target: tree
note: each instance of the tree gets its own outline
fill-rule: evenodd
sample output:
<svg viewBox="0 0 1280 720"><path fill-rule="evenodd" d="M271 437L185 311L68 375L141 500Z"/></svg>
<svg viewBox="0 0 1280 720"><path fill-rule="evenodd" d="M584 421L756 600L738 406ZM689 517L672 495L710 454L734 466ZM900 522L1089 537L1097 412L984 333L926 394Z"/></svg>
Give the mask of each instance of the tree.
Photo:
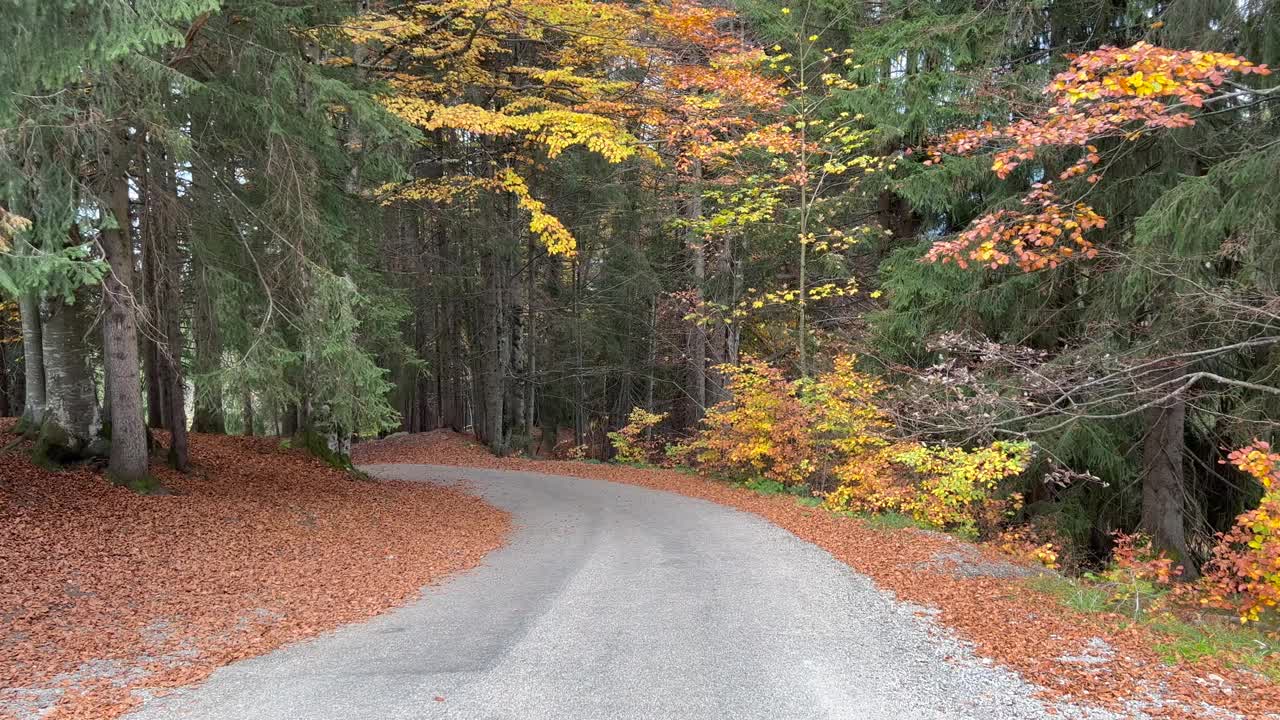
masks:
<svg viewBox="0 0 1280 720"><path fill-rule="evenodd" d="M1185 329L1186 317L1164 314L1159 296L1169 292L1167 303L1186 304L1196 315L1213 309L1218 293L1197 282L1197 275L1215 286L1226 279L1175 267L1183 261L1152 244L1146 232L1157 220L1162 203L1140 208L1133 225L1137 237L1110 235L1111 245L1098 245L1092 238L1108 227L1108 219L1082 200L1070 202L1059 199L1068 192L1086 196L1108 183L1109 165L1152 137L1196 125L1196 108L1214 114L1233 111L1232 103L1255 104L1269 95L1227 79L1232 73L1267 75L1267 69L1227 53L1170 50L1140 42L1129 48L1104 47L1079 56L1045 88L1049 101L1046 111L1008 125L956 132L931 151L930 165L940 160L943 153L966 154L994 145L991 169L1006 180L1024 163L1038 163L1045 149L1067 150L1067 164L1056 176L1065 189L1045 178L1049 169L1038 165L1019 209L1000 209L982 216L956 237L935 242L926 258L931 261L981 265L996 270L1010 264L1025 272L1052 270L1069 263L1106 257L1077 282L1080 292L1105 293L1118 281L1125 287L1110 308L1133 314L1124 336L1104 335L1098 339L1133 356L1108 374L1072 385L1059 385L1051 404L1030 416L1064 415L1069 419L1117 419L1141 414L1146 420L1142 458L1143 483L1141 525L1163 547L1189 563L1194 556L1184 534L1187 488L1183 476L1188 395L1203 381L1239 386L1240 380L1198 370L1197 364L1226 352L1210 334ZM1260 325L1233 339L1251 344L1270 343L1271 330ZM1131 288L1136 279L1147 287L1136 303ZM1152 280L1151 271L1170 272L1171 283ZM1050 429L1061 429L1065 423L1050 422ZM1200 352L1178 353L1189 345ZM1251 153L1247 145L1233 152Z"/></svg>

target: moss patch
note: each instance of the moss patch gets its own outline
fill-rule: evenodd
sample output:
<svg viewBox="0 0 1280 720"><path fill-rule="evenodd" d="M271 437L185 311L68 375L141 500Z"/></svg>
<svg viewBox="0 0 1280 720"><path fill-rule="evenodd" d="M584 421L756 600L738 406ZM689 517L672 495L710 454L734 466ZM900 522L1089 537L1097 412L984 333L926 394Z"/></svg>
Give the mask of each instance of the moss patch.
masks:
<svg viewBox="0 0 1280 720"><path fill-rule="evenodd" d="M356 470L349 455L333 451L329 446L326 437L314 431L308 430L296 434L291 442L291 446L305 449L313 455L321 459L334 468L349 471Z"/></svg>

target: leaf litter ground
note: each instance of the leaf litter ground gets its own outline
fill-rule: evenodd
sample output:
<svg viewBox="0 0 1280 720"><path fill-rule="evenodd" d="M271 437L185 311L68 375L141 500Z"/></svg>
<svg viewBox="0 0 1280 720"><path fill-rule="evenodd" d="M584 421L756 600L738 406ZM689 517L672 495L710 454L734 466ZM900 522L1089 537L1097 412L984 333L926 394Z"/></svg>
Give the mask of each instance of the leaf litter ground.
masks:
<svg viewBox="0 0 1280 720"><path fill-rule="evenodd" d="M278 439L192 435L193 471L185 476L162 468L155 471L171 495L141 496L107 482L98 468L86 467L48 471L29 462L26 444L11 434L12 420L0 424L0 534L0 718L112 719L127 711L149 693L199 681L221 665L378 614L415 597L423 586L476 564L508 535L509 515L460 490L413 483L370 481L329 467L299 450L281 450Z"/></svg>

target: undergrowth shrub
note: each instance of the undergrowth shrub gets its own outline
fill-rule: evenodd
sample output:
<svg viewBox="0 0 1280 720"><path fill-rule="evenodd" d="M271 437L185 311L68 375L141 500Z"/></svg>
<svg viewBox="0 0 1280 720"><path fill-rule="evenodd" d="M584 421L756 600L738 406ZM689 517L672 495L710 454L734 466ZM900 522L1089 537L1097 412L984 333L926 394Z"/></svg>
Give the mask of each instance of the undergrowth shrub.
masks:
<svg viewBox="0 0 1280 720"><path fill-rule="evenodd" d="M993 542L1002 552L1025 561L1042 565L1046 568L1056 570L1061 568L1060 551L1061 543L1052 539L1047 539L1041 529L1029 524L1022 524L999 531Z"/></svg>
<svg viewBox="0 0 1280 720"><path fill-rule="evenodd" d="M1110 564L1099 573L1085 575L1091 580L1100 584L1108 595L1108 602L1117 609L1129 609L1135 619L1160 609L1183 569L1164 551L1156 549L1150 537L1142 533L1128 534L1116 531L1113 535L1115 541Z"/></svg>
<svg viewBox="0 0 1280 720"><path fill-rule="evenodd" d="M814 378L788 382L778 370L754 359L737 366L720 366L731 397L708 411L702 430L687 451L703 470L738 480L760 477L788 485L836 486L826 494L824 505L830 509L877 513L896 512L911 515L916 521L973 535L995 533L1021 506L1021 496L999 493L1001 481L1023 472L1031 455L1028 442L998 442L971 450L958 447L935 447L893 440L894 425L876 399L885 387L879 379L855 369L855 356L838 357L831 370Z"/></svg>
<svg viewBox="0 0 1280 720"><path fill-rule="evenodd" d="M939 527L953 529L976 537L981 531L989 534L1021 507L1021 496L997 497L995 493L1001 480L1023 473L1030 458L1030 445L1025 442L996 441L987 446L968 450L957 447L929 447L918 445L895 455L894 462L909 469L920 479L916 484L918 491L905 508L918 520Z"/></svg>
<svg viewBox="0 0 1280 720"><path fill-rule="evenodd" d="M862 454L848 457L839 465L833 468L832 475L839 485L826 496L825 506L831 510L877 513L895 512L904 513L917 493L917 489L894 464L894 457L905 450L910 445L901 444L882 447Z"/></svg>
<svg viewBox="0 0 1280 720"><path fill-rule="evenodd" d="M1238 613L1242 623L1259 621L1268 616L1275 620L1280 606L1280 454L1273 453L1268 443L1256 439L1253 443L1230 453L1226 460L1262 484L1264 493L1258 507L1239 516L1231 530L1221 535L1205 571L1206 596L1203 602L1231 609Z"/></svg>
<svg viewBox="0 0 1280 720"><path fill-rule="evenodd" d="M794 384L787 381L780 371L758 360L748 359L739 365L721 365L716 369L724 375L729 398L710 409L703 420L704 428L688 447L689 455L704 469L737 480L762 477L790 485L805 483L815 466L815 450L805 406L797 396Z"/></svg>
<svg viewBox="0 0 1280 720"><path fill-rule="evenodd" d="M810 429L814 444L822 456L823 470L846 463L850 459L872 454L889 445L886 434L892 427L885 412L875 402L876 396L884 390L884 383L878 379L855 370L856 356L841 356L836 359L832 370L813 379L803 379L795 382L795 393L810 414Z"/></svg>
<svg viewBox="0 0 1280 720"><path fill-rule="evenodd" d="M652 429L666 417L666 413L653 413L637 406L628 416L628 423L617 431L609 432L608 436L616 453L617 459L623 462L636 463L647 463L661 451L661 441L653 437Z"/></svg>

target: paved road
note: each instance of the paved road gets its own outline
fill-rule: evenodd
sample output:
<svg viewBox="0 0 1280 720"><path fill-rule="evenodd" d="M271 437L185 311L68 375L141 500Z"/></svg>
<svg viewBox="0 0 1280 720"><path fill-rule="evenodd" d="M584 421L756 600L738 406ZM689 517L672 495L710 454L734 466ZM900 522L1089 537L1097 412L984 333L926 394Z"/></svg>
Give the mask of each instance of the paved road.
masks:
<svg viewBox="0 0 1280 720"><path fill-rule="evenodd" d="M628 486L556 476L415 465L385 465L366 468L379 477L442 481L466 480L490 502L514 513L517 528L508 545L489 556L484 565L425 592L422 599L376 619L220 669L203 685L148 702L132 720L419 720L439 718L528 720L697 719L816 720L826 718L1050 718L1017 676L976 659L911 607L894 601L825 552L754 516L698 500Z"/></svg>

